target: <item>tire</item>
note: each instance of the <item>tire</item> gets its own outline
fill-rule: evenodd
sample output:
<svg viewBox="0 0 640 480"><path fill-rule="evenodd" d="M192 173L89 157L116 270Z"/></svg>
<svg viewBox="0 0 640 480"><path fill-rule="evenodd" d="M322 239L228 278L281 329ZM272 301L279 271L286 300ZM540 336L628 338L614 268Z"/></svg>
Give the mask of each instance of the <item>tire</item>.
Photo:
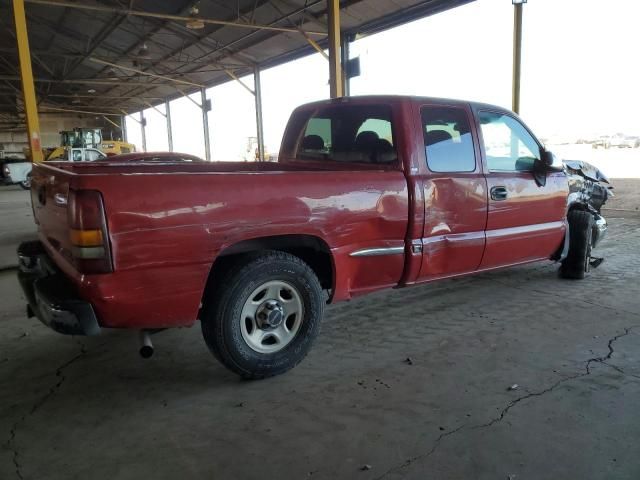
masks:
<svg viewBox="0 0 640 480"><path fill-rule="evenodd" d="M27 174L25 181L19 182L20 187L24 189L25 190L30 190L31 186L31 173Z"/></svg>
<svg viewBox="0 0 640 480"><path fill-rule="evenodd" d="M570 236L569 249L567 257L563 260L560 271L562 277L572 279L583 279L589 273L591 256L594 222L593 215L589 212L581 210L571 210L568 215L569 230Z"/></svg>
<svg viewBox="0 0 640 480"><path fill-rule="evenodd" d="M278 251L267 251L245 256L216 279L210 289L214 291L206 297L201 319L202 333L207 346L217 359L230 370L247 379L259 379L281 374L294 367L306 356L319 332L324 309L324 296L319 280L311 268L299 258L287 253Z"/></svg>

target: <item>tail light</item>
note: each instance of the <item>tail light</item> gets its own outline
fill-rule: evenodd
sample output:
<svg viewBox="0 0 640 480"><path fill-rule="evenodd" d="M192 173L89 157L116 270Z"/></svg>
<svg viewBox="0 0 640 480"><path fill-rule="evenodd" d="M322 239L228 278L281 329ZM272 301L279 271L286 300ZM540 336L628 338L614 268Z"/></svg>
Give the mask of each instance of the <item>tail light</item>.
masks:
<svg viewBox="0 0 640 480"><path fill-rule="evenodd" d="M70 190L68 197L68 219L70 240L72 245L72 254L73 260L78 270L83 273L107 273L113 271L111 255L103 201L100 192L92 190Z"/></svg>

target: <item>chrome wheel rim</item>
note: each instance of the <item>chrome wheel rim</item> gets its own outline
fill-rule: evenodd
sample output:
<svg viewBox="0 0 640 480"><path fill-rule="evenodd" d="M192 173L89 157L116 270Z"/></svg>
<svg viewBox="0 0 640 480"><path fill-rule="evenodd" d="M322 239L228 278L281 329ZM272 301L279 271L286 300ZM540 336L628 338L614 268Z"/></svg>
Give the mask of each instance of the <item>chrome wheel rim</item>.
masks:
<svg viewBox="0 0 640 480"><path fill-rule="evenodd" d="M259 353L275 353L286 347L296 336L301 326L304 313L303 306L300 294L294 286L287 282L278 280L265 282L255 289L248 297L243 307L240 319L240 327L243 339L250 348Z"/></svg>

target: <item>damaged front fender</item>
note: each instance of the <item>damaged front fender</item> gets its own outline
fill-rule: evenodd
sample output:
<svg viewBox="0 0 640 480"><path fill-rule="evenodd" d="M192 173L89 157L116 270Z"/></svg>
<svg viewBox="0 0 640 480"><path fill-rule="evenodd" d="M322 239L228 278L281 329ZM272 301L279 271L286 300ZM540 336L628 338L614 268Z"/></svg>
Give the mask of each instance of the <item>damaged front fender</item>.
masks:
<svg viewBox="0 0 640 480"><path fill-rule="evenodd" d="M569 209L579 205L592 209L599 214L602 207L609 198L613 196L613 188L610 184L609 179L596 167L584 161L568 160L564 160L563 163L569 186L569 190L568 205Z"/></svg>
<svg viewBox="0 0 640 480"><path fill-rule="evenodd" d="M598 168L584 161L568 160L563 160L563 167L568 181L569 191L567 202L567 212L573 209L580 209L590 212L594 217L592 237L592 248L596 247L606 235L607 229L606 219L601 214L601 209L610 197L614 196L609 180ZM570 243L569 239L570 231L567 227L564 244L553 258L559 261L564 260L568 253Z"/></svg>
<svg viewBox="0 0 640 480"><path fill-rule="evenodd" d="M582 208L592 213L594 217L594 227L592 239L592 247L596 247L605 235L607 230L607 222L601 214L601 209L610 197L613 197L613 187L610 183L608 178L596 167L584 161L566 160L563 163L569 186L568 206L568 210L575 208Z"/></svg>

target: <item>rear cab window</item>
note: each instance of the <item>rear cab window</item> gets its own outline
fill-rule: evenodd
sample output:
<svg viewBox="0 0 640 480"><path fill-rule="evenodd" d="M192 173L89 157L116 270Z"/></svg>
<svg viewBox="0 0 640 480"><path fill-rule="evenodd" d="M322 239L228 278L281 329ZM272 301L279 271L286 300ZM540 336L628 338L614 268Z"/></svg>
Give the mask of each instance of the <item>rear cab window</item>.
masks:
<svg viewBox="0 0 640 480"><path fill-rule="evenodd" d="M398 157L394 139L391 107L384 105L351 105L324 105L314 109L307 109L294 113L290 127L285 136L284 150L289 158L302 161L313 161L379 165L388 165L397 163Z"/></svg>

